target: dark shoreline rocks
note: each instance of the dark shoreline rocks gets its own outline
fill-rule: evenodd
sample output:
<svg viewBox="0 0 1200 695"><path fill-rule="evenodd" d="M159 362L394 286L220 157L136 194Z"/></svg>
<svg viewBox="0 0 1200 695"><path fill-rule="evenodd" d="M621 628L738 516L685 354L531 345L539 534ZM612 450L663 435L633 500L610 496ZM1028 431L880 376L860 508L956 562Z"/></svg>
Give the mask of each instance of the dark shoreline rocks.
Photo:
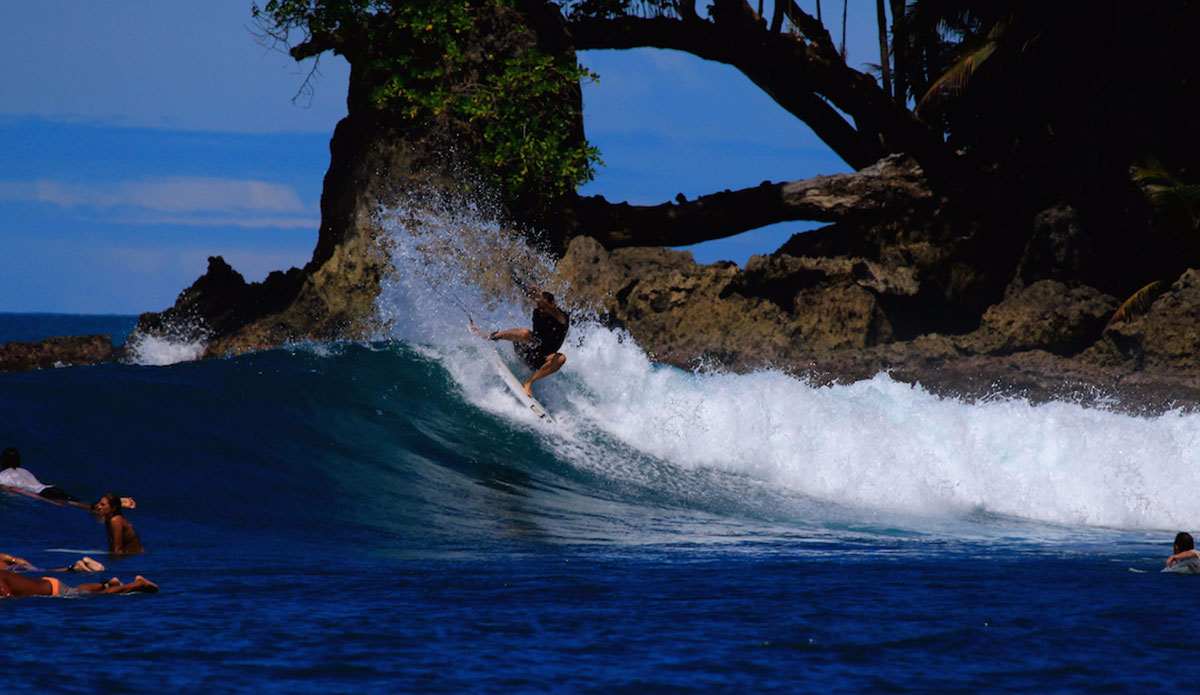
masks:
<svg viewBox="0 0 1200 695"><path fill-rule="evenodd" d="M109 335L87 335L53 337L35 342L12 342L0 345L0 372L11 372L75 366L82 366L110 361L114 358L116 351Z"/></svg>
<svg viewBox="0 0 1200 695"><path fill-rule="evenodd" d="M687 253L665 249L626 249L608 253L591 239L579 238L559 265L559 275L571 285L566 301L605 324L627 330L654 360L687 369L719 369L742 373L765 369L782 370L814 386L854 383L886 372L895 381L917 385L935 395L972 402L1015 397L1035 404L1060 401L1140 415L1200 411L1200 335L1200 271L1188 270L1141 318L1103 330L1116 301L1088 287L1070 288L1056 281L1038 281L989 308L976 331L957 335L928 334L904 341L879 341L882 311L871 303L867 287L882 287L878 273L857 273L862 286L840 280L826 289L806 293L802 317L791 316L772 300L736 293L762 258L742 269L730 262L698 266ZM105 335L55 337L36 342L0 344L0 372L84 365L123 360L124 353ZM819 265L793 260L790 265L803 271ZM832 271L827 263L826 272L855 275L853 267ZM244 349L274 347L268 343Z"/></svg>
<svg viewBox="0 0 1200 695"><path fill-rule="evenodd" d="M1200 410L1200 270L1190 269L1168 284L1144 313L1108 326L1120 300L1087 285L1065 279L1014 279L1001 298L973 321L923 315L946 308L940 298L923 298L921 263L933 264L944 255L928 249L921 261L916 253L902 254L903 263L856 256L793 256L783 251L752 258L744 268L725 262L699 266L687 251L638 247L608 251L588 237L577 237L557 265L558 279L570 288L564 301L604 324L626 330L654 360L687 369L719 369L742 373L767 368L781 370L816 386L868 380L881 372L939 395L973 402L1009 396L1035 402L1062 401L1144 415ZM186 325L199 315L210 357L278 346L297 336L321 340L353 338L331 327L295 333L275 314L306 280L295 271L274 274L266 282L249 284L218 258L213 258L208 273L183 292L172 311L145 315L138 329L175 322ZM107 336L78 336L0 345L0 372L126 360L125 349L115 349ZM289 309L298 325L315 322L298 312L295 302ZM269 330L247 331L258 323Z"/></svg>

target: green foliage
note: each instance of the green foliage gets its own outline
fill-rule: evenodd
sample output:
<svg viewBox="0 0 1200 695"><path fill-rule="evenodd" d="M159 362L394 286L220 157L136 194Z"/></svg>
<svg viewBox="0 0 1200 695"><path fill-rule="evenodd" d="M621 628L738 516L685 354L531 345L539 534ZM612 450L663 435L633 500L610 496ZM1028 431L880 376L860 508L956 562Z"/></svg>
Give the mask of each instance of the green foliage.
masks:
<svg viewBox="0 0 1200 695"><path fill-rule="evenodd" d="M366 78L366 106L418 121L444 117L463 119L481 130L484 145L477 153L480 167L511 200L555 198L592 179L599 152L575 133L579 116L571 107L581 79L595 79L595 75L561 57L547 55L533 48L514 56L477 55L481 47L470 45L475 19L487 6L508 5L511 0L424 0L420 2L357 0L272 0L262 7L253 5L253 15L273 37L289 43L291 31L302 31L306 43L334 37L336 47Z"/></svg>
<svg viewBox="0 0 1200 695"><path fill-rule="evenodd" d="M1187 183L1169 170L1156 158L1150 157L1143 166L1134 167L1132 171L1133 179L1143 190L1161 219L1173 228L1191 234L1200 233L1200 185Z"/></svg>
<svg viewBox="0 0 1200 695"><path fill-rule="evenodd" d="M967 0L918 0L907 3L903 27L906 82L925 122L945 135L947 143L983 166L995 164L1026 172L1039 179L1034 186L1054 185L1054 180L1067 181L1077 190L1094 189L1127 176L1129 167L1154 152L1169 153L1177 163L1200 160L1200 122L1185 104L1196 103L1194 34L1200 6L1196 0L1167 0L1155 3L1119 3L1100 10L1083 0L986 2Z"/></svg>
<svg viewBox="0 0 1200 695"><path fill-rule="evenodd" d="M565 110L573 102L563 93L564 89L574 89L581 79L594 79L595 75L578 65L567 65L538 51L531 51L506 60L501 69L489 73L482 88L453 101L453 108L472 121L483 124L484 140L493 146L479 155L485 170L493 171L509 196L520 197L533 193L543 196L557 197L592 179L594 175L594 163L599 161L599 151L573 135L568 127L578 116Z"/></svg>
<svg viewBox="0 0 1200 695"><path fill-rule="evenodd" d="M651 17L676 15L676 0L569 0L563 3L564 14L573 19L591 18L608 19L628 16Z"/></svg>
<svg viewBox="0 0 1200 695"><path fill-rule="evenodd" d="M1003 39L1010 22L1006 20L999 20L988 33L987 40L967 51L940 77L932 84L918 102L916 108L918 112L925 113L938 106L947 99L962 92L969 85L971 75L993 55Z"/></svg>
<svg viewBox="0 0 1200 695"><path fill-rule="evenodd" d="M257 3L252 3L252 16L256 19L270 19L276 29L300 29L306 32L306 39L318 34L346 29L348 24L362 20L369 15L390 7L390 3L365 0L347 0L324 2L315 2L311 0L270 0L266 5L260 8Z"/></svg>

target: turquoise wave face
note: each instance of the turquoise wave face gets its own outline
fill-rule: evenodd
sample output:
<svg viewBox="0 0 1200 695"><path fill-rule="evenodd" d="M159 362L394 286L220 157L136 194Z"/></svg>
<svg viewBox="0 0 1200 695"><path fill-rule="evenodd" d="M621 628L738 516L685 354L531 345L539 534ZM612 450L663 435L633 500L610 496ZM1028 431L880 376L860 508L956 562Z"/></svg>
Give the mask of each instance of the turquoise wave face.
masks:
<svg viewBox="0 0 1200 695"><path fill-rule="evenodd" d="M969 406L942 401L882 378L843 389L812 389L781 374L698 375L652 364L600 331L573 345L567 370L539 384L540 394L560 423L549 427L524 411L470 344L437 346L402 343L313 345L166 367L115 365L2 375L3 446L17 446L36 475L90 500L112 490L139 498L141 523L214 527L213 533L261 538L263 546L309 551L315 535L334 547L450 550L539 541L623 545L730 542L776 538L817 543L860 536L925 539L1001 538L1041 543L1124 528L1133 534L1187 526L1186 510L1176 510L1177 497L1157 492L1191 471L1188 418L1173 415L1147 420L1066 406L1034 407L1014 402ZM54 546L96 547L95 528L80 518L42 542ZM1126 461L1094 453L1120 439L1140 441L1141 460ZM1101 443L1067 443L1073 433L1086 431Z"/></svg>

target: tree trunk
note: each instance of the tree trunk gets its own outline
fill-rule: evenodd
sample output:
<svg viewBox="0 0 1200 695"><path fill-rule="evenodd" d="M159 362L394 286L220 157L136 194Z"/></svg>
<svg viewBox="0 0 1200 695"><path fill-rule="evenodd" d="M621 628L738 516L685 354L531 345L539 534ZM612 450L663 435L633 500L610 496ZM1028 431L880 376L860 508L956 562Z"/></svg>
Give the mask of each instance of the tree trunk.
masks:
<svg viewBox="0 0 1200 695"><path fill-rule="evenodd" d="M843 0L842 34L841 38L840 53L844 62L848 58L846 48L846 36L848 13L848 0Z"/></svg>
<svg viewBox="0 0 1200 695"><path fill-rule="evenodd" d="M885 0L876 0L878 29L880 48L880 65L882 86L885 92L892 94L892 89L889 63L888 36L888 29L885 5Z"/></svg>
<svg viewBox="0 0 1200 695"><path fill-rule="evenodd" d="M907 62L906 58L907 42L907 21L905 15L905 0L890 0L892 15L892 35L891 48L893 72L892 71L894 89L893 94L895 101L900 104L907 104Z"/></svg>
<svg viewBox="0 0 1200 695"><path fill-rule="evenodd" d="M579 220L573 235L591 236L609 249L632 246L682 246L725 237L779 222L802 220L869 223L927 209L935 199L918 165L909 158L892 156L862 171L774 184L765 182L757 187L702 196L694 201L683 200L652 206L635 206L624 203L611 203L599 196L580 198L575 208Z"/></svg>

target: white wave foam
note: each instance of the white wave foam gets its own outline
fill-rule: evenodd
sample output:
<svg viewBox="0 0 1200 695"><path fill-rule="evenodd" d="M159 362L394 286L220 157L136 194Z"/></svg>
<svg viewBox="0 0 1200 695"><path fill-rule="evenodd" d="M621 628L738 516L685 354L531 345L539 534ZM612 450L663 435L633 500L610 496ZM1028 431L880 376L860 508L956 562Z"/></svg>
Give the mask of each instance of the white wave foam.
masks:
<svg viewBox="0 0 1200 695"><path fill-rule="evenodd" d="M164 366L199 359L205 350L206 341L202 339L187 340L171 336L157 336L138 333L133 333L127 341L127 347L133 363L146 366Z"/></svg>
<svg viewBox="0 0 1200 695"><path fill-rule="evenodd" d="M941 398L883 375L851 385L815 388L779 372L702 375L651 366L629 343L597 330L567 359L582 387L568 398L574 412L632 447L685 468L712 468L771 482L815 498L858 507L929 516L988 513L1053 523L1139 529L1175 529L1200 527L1200 511L1188 492L1200 486L1200 416L1169 413L1152 419L1060 403L1035 406L1017 399L971 404Z"/></svg>
<svg viewBox="0 0 1200 695"><path fill-rule="evenodd" d="M1132 529L1200 528L1200 514L1190 492L1200 488L1200 416L1172 413L1148 419L1061 403L1033 406L1024 401L1004 400L970 405L936 396L883 375L848 386L814 387L781 373L697 374L653 364L627 335L576 321L562 350L568 359L562 373L538 383L538 396L561 422L547 440L568 462L647 485L663 485L661 470L647 471L648 458L664 462L682 474L716 470L747 482L747 487L767 485L782 494L853 508L944 519L991 514L1055 524ZM394 225L392 235L397 274L380 299L380 314L393 320L390 337L432 347L472 403L531 427L532 417L510 397L475 350L464 326L466 313L490 328L528 325L528 309L472 279L486 261L453 245L464 224L498 237L501 230L465 215L421 227ZM455 253L428 254L431 240Z"/></svg>

